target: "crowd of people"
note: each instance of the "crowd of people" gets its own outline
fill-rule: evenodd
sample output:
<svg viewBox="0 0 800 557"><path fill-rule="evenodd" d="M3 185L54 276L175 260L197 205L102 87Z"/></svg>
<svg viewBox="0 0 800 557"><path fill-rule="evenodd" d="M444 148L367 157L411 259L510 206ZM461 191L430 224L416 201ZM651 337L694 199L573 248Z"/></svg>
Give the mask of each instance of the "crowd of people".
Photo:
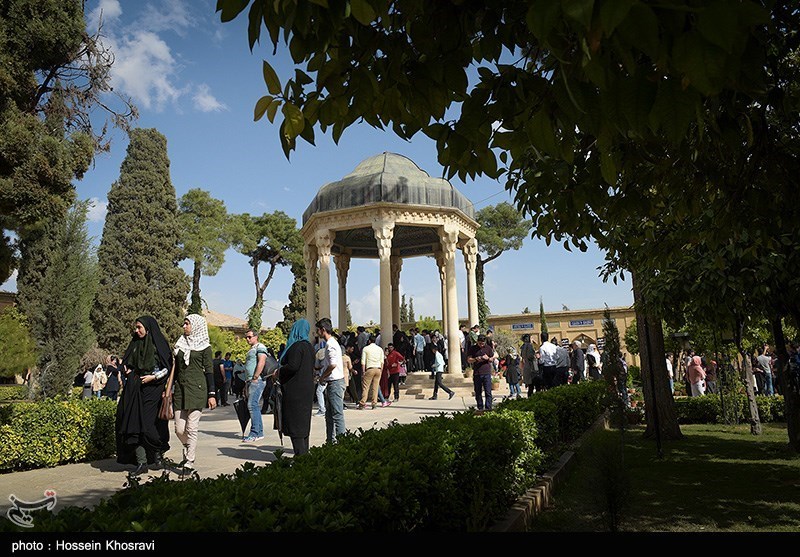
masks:
<svg viewBox="0 0 800 557"><path fill-rule="evenodd" d="M183 472L194 469L201 416L204 410L229 405L230 394L248 405L250 429L241 442L253 444L265 438L262 414L271 412L276 392L280 391L281 433L290 438L296 456L308 452L312 416L325 416L326 442L333 443L345 430L346 401L356 410L384 409L400 399L401 388L409 373L428 372L433 383L432 401L438 398L440 389L451 398L456 394L441 379L448 366L446 338L438 331L412 328L407 333L394 326L391 341L383 349L381 330L366 331L365 326L338 334L327 317L314 324L314 335L307 319L296 320L286 341L276 353L259 341L259 332L249 328L244 336L250 348L244 359L231 360L231 354L212 353L205 317L189 313L183 322L183 334L170 344L151 315L136 318L131 339L123 356L110 355L103 363L75 378L83 384L85 396L118 400L116 422L117 462L132 465L134 476L165 465L164 455L169 449L169 422L182 447L182 459L177 465ZM580 340L566 345L542 332L538 347L527 333L519 346L497 346L492 329L482 332L478 324L469 329L463 325L458 332L463 371L471 368L477 411L493 409L492 382L505 376L511 400L558 386L600 379L604 360L594 343L584 350ZM678 375L684 380L689 397L718 392L718 356L689 353L675 361L670 353L665 356L672 390ZM783 389L775 377L776 356L765 344L752 359L756 392L770 397ZM790 343L790 363L800 370L800 351ZM171 412L165 418L165 398L171 397Z"/></svg>

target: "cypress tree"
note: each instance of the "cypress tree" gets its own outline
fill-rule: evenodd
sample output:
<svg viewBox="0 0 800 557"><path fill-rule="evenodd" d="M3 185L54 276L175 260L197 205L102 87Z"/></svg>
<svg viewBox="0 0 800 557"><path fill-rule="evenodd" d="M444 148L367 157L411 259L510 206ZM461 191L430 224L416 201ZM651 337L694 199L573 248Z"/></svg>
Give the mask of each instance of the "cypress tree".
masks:
<svg viewBox="0 0 800 557"><path fill-rule="evenodd" d="M92 313L92 319L100 347L113 352L122 352L129 341L134 320L141 315L152 315L169 341L180 336L190 279L178 265L181 256L176 194L170 179L166 139L159 131L152 129L132 129L126 157L121 166L119 180L113 184L108 195L108 212L98 253L100 282Z"/></svg>
<svg viewBox="0 0 800 557"><path fill-rule="evenodd" d="M31 332L38 345L40 355L37 369L33 372L32 393L35 397L51 397L68 393L85 352L91 347L95 339L89 317L92 301L96 291L97 269L96 261L86 227L87 204L83 202L75 205L63 218L49 222L44 226L37 246L47 253L48 265L36 283L39 289L35 297L28 297L30 303L25 307Z"/></svg>

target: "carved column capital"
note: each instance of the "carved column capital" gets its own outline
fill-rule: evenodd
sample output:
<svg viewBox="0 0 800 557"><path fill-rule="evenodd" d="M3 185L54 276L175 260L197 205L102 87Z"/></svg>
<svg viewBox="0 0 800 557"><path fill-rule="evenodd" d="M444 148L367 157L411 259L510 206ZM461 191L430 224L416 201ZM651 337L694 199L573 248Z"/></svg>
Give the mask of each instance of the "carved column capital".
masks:
<svg viewBox="0 0 800 557"><path fill-rule="evenodd" d="M477 241L475 238L471 238L463 244L462 250L465 262L466 269L471 272L476 266L478 249Z"/></svg>
<svg viewBox="0 0 800 557"><path fill-rule="evenodd" d="M447 223L439 229L439 235L442 253L445 260L447 262L454 260L458 239L458 228L454 225Z"/></svg>
<svg viewBox="0 0 800 557"><path fill-rule="evenodd" d="M334 234L329 230L318 230L315 236L315 242L319 258L329 258L331 254L331 246L332 248Z"/></svg>
<svg viewBox="0 0 800 557"><path fill-rule="evenodd" d="M351 260L350 254L341 253L334 256L334 262L336 267L337 275L338 280L340 284L346 284Z"/></svg>
<svg viewBox="0 0 800 557"><path fill-rule="evenodd" d="M307 269L311 268L316 266L317 258L317 250L315 245L311 244L304 244L303 253L304 262Z"/></svg>
<svg viewBox="0 0 800 557"><path fill-rule="evenodd" d="M375 236L377 242L379 255L380 259L389 259L391 255L392 242L394 230L394 222L380 220L378 221L373 221L372 225Z"/></svg>
<svg viewBox="0 0 800 557"><path fill-rule="evenodd" d="M392 285L396 285L400 283L399 282L403 261L399 256L390 256L390 263Z"/></svg>

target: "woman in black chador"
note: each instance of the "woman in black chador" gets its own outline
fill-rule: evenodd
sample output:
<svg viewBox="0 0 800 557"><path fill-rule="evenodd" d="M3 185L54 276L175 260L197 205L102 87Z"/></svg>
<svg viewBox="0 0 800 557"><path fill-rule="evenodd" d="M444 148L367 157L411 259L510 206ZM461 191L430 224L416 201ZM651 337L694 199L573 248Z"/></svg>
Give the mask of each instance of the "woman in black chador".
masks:
<svg viewBox="0 0 800 557"><path fill-rule="evenodd" d="M131 341L124 354L122 362L126 376L126 383L117 408L116 421L117 463L135 465L134 475L138 475L147 471L149 464L161 467L163 454L169 449L169 433L167 421L157 418L168 375L173 363L172 352L155 319L149 316L142 316L136 320Z"/></svg>

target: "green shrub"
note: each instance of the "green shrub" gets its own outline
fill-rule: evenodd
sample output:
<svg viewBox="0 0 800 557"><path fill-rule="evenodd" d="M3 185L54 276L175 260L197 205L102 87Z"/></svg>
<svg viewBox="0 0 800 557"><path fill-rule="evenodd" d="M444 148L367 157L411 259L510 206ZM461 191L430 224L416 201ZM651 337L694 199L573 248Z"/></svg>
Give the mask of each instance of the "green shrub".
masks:
<svg viewBox="0 0 800 557"><path fill-rule="evenodd" d="M723 423L721 403L719 395L711 394L698 397L675 398L675 406L679 422L683 424ZM767 422L785 420L785 404L783 396L777 395L773 397L758 396L755 398L759 411L760 422ZM733 408L739 421L744 421L749 418L749 409L746 397L739 393L725 393L724 402L728 413Z"/></svg>
<svg viewBox="0 0 800 557"><path fill-rule="evenodd" d="M628 387L632 387L634 383L641 384L641 369L639 366L631 365L628 368Z"/></svg>
<svg viewBox="0 0 800 557"><path fill-rule="evenodd" d="M63 400L49 399L41 402L19 402L9 406L10 410L0 426L0 470L4 471L55 466L61 464L109 457L115 452L114 421L116 403L105 400Z"/></svg>
<svg viewBox="0 0 800 557"><path fill-rule="evenodd" d="M281 456L269 465L257 467L248 462L232 474L191 481L172 481L167 475L127 488L100 502L94 509L69 506L56 513L36 512L33 522L38 531L209 531L362 532L459 532L484 529L505 512L517 497L534 484L542 453L535 445L536 427L532 413L506 411L479 416L469 413L429 417L416 424L390 424L388 428L348 433L338 438L338 443L312 447L308 454L289 459ZM209 506L209 500L226 502Z"/></svg>
<svg viewBox="0 0 800 557"><path fill-rule="evenodd" d="M585 381L575 385L565 385L536 393L530 398L507 400L499 405L499 410L518 410L533 412L539 431L538 443L547 453L561 443L570 443L578 439L592 424L603 411L606 405L606 384L601 381Z"/></svg>
<svg viewBox="0 0 800 557"><path fill-rule="evenodd" d="M2 385L0 388L0 401L21 400L27 399L28 391L28 385Z"/></svg>

